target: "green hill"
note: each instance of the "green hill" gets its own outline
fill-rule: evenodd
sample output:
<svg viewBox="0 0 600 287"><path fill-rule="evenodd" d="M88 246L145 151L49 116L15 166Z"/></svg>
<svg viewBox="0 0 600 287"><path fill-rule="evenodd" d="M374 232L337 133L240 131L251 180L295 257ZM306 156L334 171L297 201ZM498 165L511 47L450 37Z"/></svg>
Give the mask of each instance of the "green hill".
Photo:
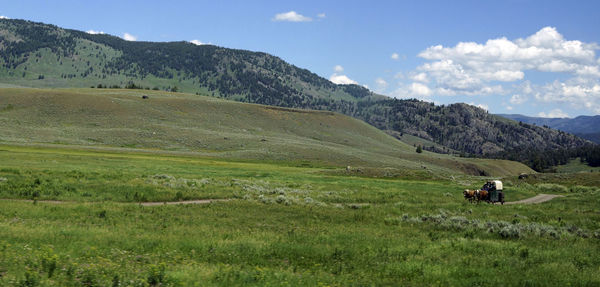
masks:
<svg viewBox="0 0 600 287"><path fill-rule="evenodd" d="M430 103L414 100L398 100L375 94L359 85L337 85L307 70L290 65L279 58L264 53L230 49L209 45L198 46L187 42L131 42L114 36L101 34L90 34L80 31L64 29L51 25L21 20L0 19L0 86L47 87L123 87L175 91L219 97L239 101L275 106L338 112L364 121L395 136L407 134L432 142L433 150L444 152L457 152L477 156L518 159L533 165L532 157L551 150L576 148L586 145L587 141L570 134L543 127L521 124L490 114L478 108L464 104L437 106ZM536 151L526 158L510 156L525 151Z"/></svg>
<svg viewBox="0 0 600 287"><path fill-rule="evenodd" d="M0 141L7 143L27 144L36 143L107 147L134 148L161 152L165 150L212 157L219 157L240 160L262 160L343 167L349 165L381 169L390 168L402 171L407 169L432 176L460 172L469 174L506 175L532 171L521 164L511 161L458 158L426 152L419 154L410 146L361 121L336 113L325 111L311 111L241 103L203 96L156 91L104 89L39 89L5 88L0 90Z"/></svg>

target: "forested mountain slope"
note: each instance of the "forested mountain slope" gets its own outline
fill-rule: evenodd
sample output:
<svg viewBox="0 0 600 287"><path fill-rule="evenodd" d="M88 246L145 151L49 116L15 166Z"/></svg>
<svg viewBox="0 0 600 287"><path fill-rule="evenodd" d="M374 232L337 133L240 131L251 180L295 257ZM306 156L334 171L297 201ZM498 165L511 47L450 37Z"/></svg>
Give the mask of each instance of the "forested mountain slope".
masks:
<svg viewBox="0 0 600 287"><path fill-rule="evenodd" d="M484 156L502 157L505 153L517 150L531 150L542 151L580 147L589 142L565 132L511 121L466 104L455 104L447 106L438 106L422 101L393 99L373 93L367 89L357 85L337 85L307 70L289 64L277 57L263 53L224 48L210 45L199 46L186 42L138 42L126 41L114 36L64 29L51 25L20 20L0 19L0 83L29 87L122 87L177 91L225 98L239 101L286 107L334 111L355 117L396 136L405 133L421 137L465 154ZM446 150L435 148L439 153Z"/></svg>
<svg viewBox="0 0 600 287"><path fill-rule="evenodd" d="M574 134L594 142L596 143L600 143L600 115L592 116L580 116L573 118L550 118L532 117L516 114L500 114L500 116L517 121L520 121L524 123L534 124L540 126L547 126L551 128L560 130Z"/></svg>

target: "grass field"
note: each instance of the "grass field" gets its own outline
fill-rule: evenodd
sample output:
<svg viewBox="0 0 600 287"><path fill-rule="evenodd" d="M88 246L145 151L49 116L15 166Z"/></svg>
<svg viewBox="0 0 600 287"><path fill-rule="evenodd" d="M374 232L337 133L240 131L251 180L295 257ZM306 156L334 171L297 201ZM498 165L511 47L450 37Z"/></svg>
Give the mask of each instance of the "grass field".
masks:
<svg viewBox="0 0 600 287"><path fill-rule="evenodd" d="M393 169L403 171L426 173L431 177L445 176L463 173L499 176L534 172L522 163L499 160L461 158L427 152L417 154L413 146L404 143L361 121L332 112L289 109L234 102L204 96L141 90L0 88L0 142L16 144L55 144L171 151L224 159L281 162L294 162L298 165L310 165L343 167L350 166Z"/></svg>
<svg viewBox="0 0 600 287"><path fill-rule="evenodd" d="M161 152L2 145L0 149L0 258L0 286L239 286L300 285L313 286L430 285L443 286L472 285L547 286L551 285L594 286L600 284L600 202L599 173L579 173L573 182L566 174L545 179L542 175L520 180L513 176L503 178L508 202L541 193L559 193L567 196L542 204L505 206L467 203L462 197L462 188L478 188L488 178L463 175L445 179L374 178L380 174L359 174L329 167L301 167L283 162L235 161ZM143 207L135 202L217 198L232 200L202 205ZM41 200L61 200L65 203L46 203ZM32 203L21 199L36 199Z"/></svg>
<svg viewBox="0 0 600 287"><path fill-rule="evenodd" d="M586 164L581 162L580 158L574 158L576 159L571 159L568 163L564 165L560 165L556 167L556 171L559 173L564 173L585 172L600 172L600 167L590 167L590 166Z"/></svg>

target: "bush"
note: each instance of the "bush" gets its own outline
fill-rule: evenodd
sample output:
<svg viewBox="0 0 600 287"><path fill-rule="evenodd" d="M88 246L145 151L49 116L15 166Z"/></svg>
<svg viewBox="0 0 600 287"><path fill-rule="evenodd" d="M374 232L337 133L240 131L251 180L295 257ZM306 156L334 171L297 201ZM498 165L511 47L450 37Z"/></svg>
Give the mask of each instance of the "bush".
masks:
<svg viewBox="0 0 600 287"><path fill-rule="evenodd" d="M537 184L536 186L540 192L550 192L561 193L565 193L569 191L568 188L562 185L549 183L543 183L541 184Z"/></svg>
<svg viewBox="0 0 600 287"><path fill-rule="evenodd" d="M161 263L157 265L151 265L148 274L147 281L150 286L156 286L164 282L165 278L166 265L165 263Z"/></svg>
<svg viewBox="0 0 600 287"><path fill-rule="evenodd" d="M25 274L25 278L18 283L18 286L23 287L32 287L39 286L40 282L40 279L38 274L30 270L26 270Z"/></svg>
<svg viewBox="0 0 600 287"><path fill-rule="evenodd" d="M503 238L517 238L521 237L521 233L519 229L514 225L508 225L499 230L499 235Z"/></svg>
<svg viewBox="0 0 600 287"><path fill-rule="evenodd" d="M594 187L584 186L576 185L578 186L574 186L569 189L569 192L576 193L581 193L594 192L598 190L598 188Z"/></svg>

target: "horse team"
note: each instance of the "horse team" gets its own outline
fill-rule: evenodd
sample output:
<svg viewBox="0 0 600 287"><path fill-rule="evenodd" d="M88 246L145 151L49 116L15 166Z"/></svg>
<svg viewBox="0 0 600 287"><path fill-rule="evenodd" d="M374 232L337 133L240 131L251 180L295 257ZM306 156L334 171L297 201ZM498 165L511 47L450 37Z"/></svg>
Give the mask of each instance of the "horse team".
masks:
<svg viewBox="0 0 600 287"><path fill-rule="evenodd" d="M471 202L476 201L478 202L483 201L489 201L489 192L486 190L473 190L465 189L463 193L465 199L467 199Z"/></svg>

